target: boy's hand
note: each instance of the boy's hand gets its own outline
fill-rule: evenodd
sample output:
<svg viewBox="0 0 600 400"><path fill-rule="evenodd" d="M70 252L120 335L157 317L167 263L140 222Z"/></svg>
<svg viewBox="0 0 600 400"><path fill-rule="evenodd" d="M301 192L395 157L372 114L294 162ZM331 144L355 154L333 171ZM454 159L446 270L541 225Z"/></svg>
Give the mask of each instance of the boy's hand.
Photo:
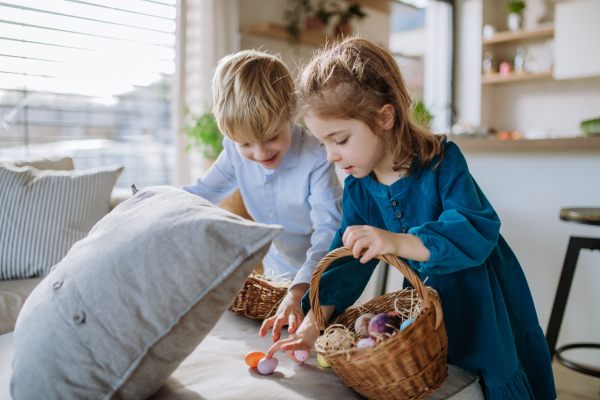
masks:
<svg viewBox="0 0 600 400"><path fill-rule="evenodd" d="M264 337L269 329L273 326L272 337L274 342L276 342L280 339L281 331L284 325L289 324L288 331L290 333L294 333L302 323L304 319L304 314L301 307L301 300L304 295L310 286L308 283L301 283L293 286L288 292L278 308L275 316L269 318L264 321L260 329L259 334L260 337Z"/></svg>

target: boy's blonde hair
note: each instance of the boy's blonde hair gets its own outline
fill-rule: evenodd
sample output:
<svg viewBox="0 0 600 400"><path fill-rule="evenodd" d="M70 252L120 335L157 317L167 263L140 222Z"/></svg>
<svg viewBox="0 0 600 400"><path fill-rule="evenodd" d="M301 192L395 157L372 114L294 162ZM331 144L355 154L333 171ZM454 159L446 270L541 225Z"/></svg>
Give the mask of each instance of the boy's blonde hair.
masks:
<svg viewBox="0 0 600 400"><path fill-rule="evenodd" d="M331 44L316 53L310 61L302 68L298 82L298 97L297 116L312 115L323 118L356 119L363 121L379 137L384 141L386 148L393 152L393 170L410 173L411 160L417 158L421 167L428 163L438 154L444 154L440 138L413 121L411 107L412 101L399 68L391 54L372 42L361 38L351 37L340 42ZM379 125L379 110L388 103L394 110L394 127L389 131L383 131Z"/></svg>
<svg viewBox="0 0 600 400"><path fill-rule="evenodd" d="M213 112L221 132L234 142L243 143L249 138L264 140L283 122L292 120L296 101L294 83L289 71L285 64L276 56L254 50L246 50L227 56L220 60L216 68L212 84L214 105Z"/></svg>

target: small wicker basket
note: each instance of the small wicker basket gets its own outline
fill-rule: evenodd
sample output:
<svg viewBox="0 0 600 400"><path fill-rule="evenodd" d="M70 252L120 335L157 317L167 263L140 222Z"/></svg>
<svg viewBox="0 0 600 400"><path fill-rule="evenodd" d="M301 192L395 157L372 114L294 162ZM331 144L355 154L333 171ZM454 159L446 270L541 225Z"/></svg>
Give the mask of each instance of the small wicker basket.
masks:
<svg viewBox="0 0 600 400"><path fill-rule="evenodd" d="M277 285L277 283L258 274L252 273L246 281L243 288L238 294L230 307L233 314L241 316L246 316L250 318L264 320L275 314L280 303L288 291L288 287Z"/></svg>
<svg viewBox="0 0 600 400"><path fill-rule="evenodd" d="M409 399L414 400L423 399L437 390L447 378L448 374L446 363L447 353L447 336L442 317L441 304L435 290L426 287L414 271L398 258L390 254L376 257L397 268L412 284L420 301L421 312L415 317L415 321L405 329L371 347L327 351L317 345L317 350L340 377L345 384L371 400ZM403 291L380 296L366 303L362 307L353 309L339 316L334 322L353 330L356 319L365 312L380 313L394 311L394 303L399 300L404 305L413 303L414 293ZM339 258L352 255L351 251L345 248L339 248L326 255L318 265L313 273L310 288L310 302L320 331L324 330L326 323L319 304L319 280L331 262Z"/></svg>

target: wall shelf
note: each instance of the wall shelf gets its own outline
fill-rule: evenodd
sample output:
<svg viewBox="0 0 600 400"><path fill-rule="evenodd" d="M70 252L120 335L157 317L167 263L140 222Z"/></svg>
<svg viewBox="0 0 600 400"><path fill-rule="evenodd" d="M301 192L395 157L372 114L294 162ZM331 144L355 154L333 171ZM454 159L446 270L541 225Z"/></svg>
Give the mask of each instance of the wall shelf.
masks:
<svg viewBox="0 0 600 400"><path fill-rule="evenodd" d="M499 32L495 34L492 38L488 39L483 39L482 44L487 45L511 42L537 38L552 37L554 34L554 26L548 26L530 30L508 31Z"/></svg>
<svg viewBox="0 0 600 400"><path fill-rule="evenodd" d="M250 34L269 38L278 40L287 41L289 40L289 35L285 25L268 22L265 22L257 24L251 26L248 32ZM327 41L331 42L333 38L328 36L321 32L315 31L309 31L303 30L300 34L300 44L304 44L310 46L319 47L327 43Z"/></svg>
<svg viewBox="0 0 600 400"><path fill-rule="evenodd" d="M539 73L534 74L525 72L521 73L516 73L512 72L508 77L502 77L499 73L482 75L482 85L488 85L505 83L518 82L531 81L538 80L553 79L553 72Z"/></svg>
<svg viewBox="0 0 600 400"><path fill-rule="evenodd" d="M499 140L493 137L485 138L461 138L456 135L452 135L449 139L457 144L462 151L477 152L555 152L578 151L587 151L600 152L600 136L590 137L559 138L545 139Z"/></svg>

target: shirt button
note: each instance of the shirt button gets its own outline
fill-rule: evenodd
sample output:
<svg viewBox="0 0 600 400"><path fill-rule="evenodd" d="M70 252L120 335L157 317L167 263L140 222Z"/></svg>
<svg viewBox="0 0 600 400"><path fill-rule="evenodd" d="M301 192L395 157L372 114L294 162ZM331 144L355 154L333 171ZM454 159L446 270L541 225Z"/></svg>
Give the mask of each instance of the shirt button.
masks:
<svg viewBox="0 0 600 400"><path fill-rule="evenodd" d="M80 312L73 314L73 320L77 325L82 324L85 320L85 313L81 312Z"/></svg>
<svg viewBox="0 0 600 400"><path fill-rule="evenodd" d="M392 206L396 206L398 203L396 199L392 199L391 204Z"/></svg>
<svg viewBox="0 0 600 400"><path fill-rule="evenodd" d="M273 218L274 217L274 213L271 212L268 214L270 218Z"/></svg>
<svg viewBox="0 0 600 400"><path fill-rule="evenodd" d="M263 186L268 189L270 187L270 183L269 185L268 183Z"/></svg>
<svg viewBox="0 0 600 400"><path fill-rule="evenodd" d="M403 233L406 233L408 231L407 227L404 227L404 225L401 229L402 234Z"/></svg>
<svg viewBox="0 0 600 400"><path fill-rule="evenodd" d="M395 214L398 219L402 218L403 214L401 211L397 211L396 214Z"/></svg>
<svg viewBox="0 0 600 400"><path fill-rule="evenodd" d="M60 288L62 286L63 282L62 280L57 280L59 281L55 281L52 285L52 288L55 290Z"/></svg>

